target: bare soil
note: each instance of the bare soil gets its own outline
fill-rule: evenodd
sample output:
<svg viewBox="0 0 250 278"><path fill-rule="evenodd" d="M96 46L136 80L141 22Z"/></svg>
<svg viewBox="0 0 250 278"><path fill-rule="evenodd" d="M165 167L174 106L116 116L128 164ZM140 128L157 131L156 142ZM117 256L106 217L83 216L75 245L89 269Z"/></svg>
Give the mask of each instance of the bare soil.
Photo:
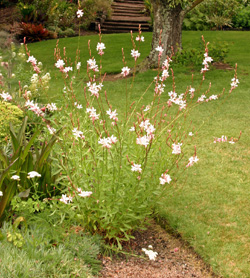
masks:
<svg viewBox="0 0 250 278"><path fill-rule="evenodd" d="M193 277L200 278L210 278L221 277L214 274L211 268L203 262L201 258L196 254L192 248L187 245L182 239L168 233L152 220L149 227L146 231L138 231L134 233L135 238L123 249L133 255L127 257L123 255L115 257L103 257L102 259L103 269L98 277L101 278L128 278L126 277L135 278L189 278ZM142 250L143 247L147 249L150 244L158 254L155 261L150 261Z"/></svg>

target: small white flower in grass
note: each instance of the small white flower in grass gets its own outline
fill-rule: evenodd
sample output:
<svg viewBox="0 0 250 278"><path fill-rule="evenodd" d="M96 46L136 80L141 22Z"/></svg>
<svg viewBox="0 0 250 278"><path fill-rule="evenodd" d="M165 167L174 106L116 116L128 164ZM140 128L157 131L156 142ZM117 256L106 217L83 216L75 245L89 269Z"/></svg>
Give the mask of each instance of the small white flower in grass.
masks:
<svg viewBox="0 0 250 278"><path fill-rule="evenodd" d="M81 66L81 62L78 62L76 66L77 70L79 70Z"/></svg>
<svg viewBox="0 0 250 278"><path fill-rule="evenodd" d="M176 143L172 144L172 150L173 148L172 154L180 154L181 153L181 149L182 143L174 144Z"/></svg>
<svg viewBox="0 0 250 278"><path fill-rule="evenodd" d="M199 160L197 156L193 156L189 158L189 161L187 165L186 166L186 167L190 167L194 165L195 162L196 164Z"/></svg>
<svg viewBox="0 0 250 278"><path fill-rule="evenodd" d="M111 143L111 144L115 144L118 140L117 139L114 135L111 135L109 138L109 139Z"/></svg>
<svg viewBox="0 0 250 278"><path fill-rule="evenodd" d="M238 86L239 82L239 80L235 78L234 78L230 81L233 81L231 83L231 87L234 88Z"/></svg>
<svg viewBox="0 0 250 278"><path fill-rule="evenodd" d="M64 67L63 66L65 65L65 62L61 59L59 59L55 64L56 67L60 69Z"/></svg>
<svg viewBox="0 0 250 278"><path fill-rule="evenodd" d="M49 125L47 125L47 129L48 128L50 134L52 134L56 133L56 129L52 127Z"/></svg>
<svg viewBox="0 0 250 278"><path fill-rule="evenodd" d="M190 136L192 136L195 135L191 132L190 131L188 135Z"/></svg>
<svg viewBox="0 0 250 278"><path fill-rule="evenodd" d="M62 196L60 200L62 202L66 204L67 204L71 202L72 202L73 199L70 195L69 198L66 194L62 194Z"/></svg>
<svg viewBox="0 0 250 278"><path fill-rule="evenodd" d="M93 107L89 108L86 109L87 113L89 113L89 117L93 120L92 121L99 119L99 114L96 114L96 109Z"/></svg>
<svg viewBox="0 0 250 278"><path fill-rule="evenodd" d="M160 184L164 185L166 183L170 184L171 180L172 180L169 174L164 174L166 173L162 174L160 178L159 177L160 181Z"/></svg>
<svg viewBox="0 0 250 278"><path fill-rule="evenodd" d="M148 256L150 260L154 260L154 262L156 258L158 254L159 253L152 251L154 250L148 250L144 248L142 248L142 251Z"/></svg>
<svg viewBox="0 0 250 278"><path fill-rule="evenodd" d="M99 138L101 139L97 142L102 145L103 149L104 148L110 149L111 147L111 143L109 139L110 138Z"/></svg>
<svg viewBox="0 0 250 278"><path fill-rule="evenodd" d="M132 131L130 132L135 131L135 127L134 126L130 128L129 131Z"/></svg>
<svg viewBox="0 0 250 278"><path fill-rule="evenodd" d="M83 10L78 9L76 13L77 17L77 18L81 18L82 17L84 13Z"/></svg>
<svg viewBox="0 0 250 278"><path fill-rule="evenodd" d="M90 59L87 61L88 67L88 68L94 70L92 71L98 72L99 70L98 69L98 65L96 64L96 60L94 59Z"/></svg>
<svg viewBox="0 0 250 278"><path fill-rule="evenodd" d="M144 36L139 36L139 34L136 38L136 41L139 41L144 42L145 41Z"/></svg>
<svg viewBox="0 0 250 278"><path fill-rule="evenodd" d="M41 177L41 174L40 174L35 171L30 171L32 172L29 172L27 177L29 178L40 177Z"/></svg>
<svg viewBox="0 0 250 278"><path fill-rule="evenodd" d="M134 164L132 165L131 166L131 171L136 172L142 173L140 172L142 172L141 165L139 164Z"/></svg>
<svg viewBox="0 0 250 278"><path fill-rule="evenodd" d="M3 196L3 192L1 190L0 192L0 196Z"/></svg>
<svg viewBox="0 0 250 278"><path fill-rule="evenodd" d="M78 195L81 197L88 197L92 195L92 192L90 191L83 191L81 190L83 189L79 188L76 190L80 193Z"/></svg>
<svg viewBox="0 0 250 278"><path fill-rule="evenodd" d="M145 109L143 111L145 112L149 110L150 110L151 107L149 106L151 105L147 105Z"/></svg>
<svg viewBox="0 0 250 278"><path fill-rule="evenodd" d="M82 105L77 103L76 101L74 104L75 105L77 109L82 109L84 107Z"/></svg>
<svg viewBox="0 0 250 278"><path fill-rule="evenodd" d="M145 148L149 145L150 141L150 138L149 137L145 135L146 136L140 137L139 136L136 140L136 144L144 146Z"/></svg>
<svg viewBox="0 0 250 278"><path fill-rule="evenodd" d="M126 65L126 67L123 67L122 70L121 75L122 73L123 77L125 77L129 75L130 69L130 67L129 69Z"/></svg>
<svg viewBox="0 0 250 278"><path fill-rule="evenodd" d="M52 112L58 110L55 103L50 103L52 104L47 104L46 108L50 111Z"/></svg>
<svg viewBox="0 0 250 278"><path fill-rule="evenodd" d="M117 115L118 115L116 111L116 109L113 111L110 109L105 112L109 115L110 119L113 119L114 121L118 121Z"/></svg>
<svg viewBox="0 0 250 278"><path fill-rule="evenodd" d="M69 71L73 71L73 68L71 67L65 67L63 70L64 73L68 73Z"/></svg>
<svg viewBox="0 0 250 278"><path fill-rule="evenodd" d="M135 60L135 61L139 58L140 54L138 51L138 50L133 49L132 51L131 49L131 55Z"/></svg>
<svg viewBox="0 0 250 278"><path fill-rule="evenodd" d="M14 175L10 178L13 180L20 180L20 177L18 175Z"/></svg>
<svg viewBox="0 0 250 278"><path fill-rule="evenodd" d="M75 128L72 130L74 137L75 135L76 140L78 140L78 138L85 139L85 136L84 136L82 131L77 130L77 128Z"/></svg>

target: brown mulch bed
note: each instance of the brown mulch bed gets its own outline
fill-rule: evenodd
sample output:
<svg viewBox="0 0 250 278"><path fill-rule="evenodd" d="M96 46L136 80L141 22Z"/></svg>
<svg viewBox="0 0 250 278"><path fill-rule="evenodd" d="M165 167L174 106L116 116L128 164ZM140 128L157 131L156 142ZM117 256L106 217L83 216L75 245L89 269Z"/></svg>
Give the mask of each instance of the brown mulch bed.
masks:
<svg viewBox="0 0 250 278"><path fill-rule="evenodd" d="M131 240L130 244L124 247L124 250L136 256L127 256L123 255L111 258L107 257L102 257L103 268L98 278L125 278L129 277L134 278L189 278L193 277L200 278L212 278L219 277L214 274L209 266L205 264L199 256L182 239L168 233L153 221L152 221L149 227L146 231L138 231L134 233L135 239ZM144 248L148 249L148 245L152 245L154 252L155 250L158 254L155 261L150 261L141 249ZM145 259L141 258L142 255Z"/></svg>

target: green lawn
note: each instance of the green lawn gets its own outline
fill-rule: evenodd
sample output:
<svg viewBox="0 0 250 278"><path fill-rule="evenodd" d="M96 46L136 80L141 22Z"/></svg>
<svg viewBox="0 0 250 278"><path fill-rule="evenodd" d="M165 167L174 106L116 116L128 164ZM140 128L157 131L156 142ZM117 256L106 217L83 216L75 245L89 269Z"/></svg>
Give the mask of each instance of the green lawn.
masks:
<svg viewBox="0 0 250 278"><path fill-rule="evenodd" d="M250 208L249 173L250 151L250 129L249 125L250 85L249 79L250 69L250 58L249 51L250 39L249 32L236 32L232 31L222 32L183 32L183 47L199 47L202 33L211 44L218 39L229 43L230 51L226 61L232 65L238 62L238 78L240 82L239 86L228 99L198 106L193 112L191 116L194 125L199 131L193 142L197 147L197 155L200 160L195 167L188 169L188 179L181 176L176 186L170 186L163 206L159 208L160 215L164 217L172 228L182 235L217 273L227 277L245 278L250 277L250 219L249 214ZM119 73L123 66L122 61L121 49L123 46L129 67L133 63L129 53L132 48L130 41L130 34L116 34L114 35L104 35L102 40L106 46L105 54L103 58L103 71L110 73ZM63 85L58 77L58 70L53 67L55 41L51 40L28 45L32 53L50 71L53 78L50 94L54 102L59 102L62 94ZM89 57L87 43L91 39L92 54L97 58L95 47L99 36L85 36L87 37L62 39L59 44L61 48L65 46L68 56L74 59L76 49L79 43L81 51L81 61L84 69L86 67L86 61ZM231 79L234 75L233 71L211 70L207 75L207 79L212 82L211 93L218 94L225 88L229 92ZM111 102L117 107L118 111L124 106L126 81L120 80L113 82L106 81L104 84ZM186 91L187 86L191 84L191 69L174 65L177 90L178 94ZM157 72L151 70L144 73L138 74L132 92L132 98L137 98L143 93ZM238 137L241 130L242 134L240 141L233 145L227 143L213 144L213 138L225 135L229 137ZM148 55L150 49L152 33L144 34L146 42L141 46L141 55L139 62ZM143 104L148 105L149 95L153 93L153 88L148 91L143 100ZM86 75L81 73L82 84L78 88L82 88L86 79ZM198 71L193 79L196 85L200 76ZM83 101L83 92L79 89L78 98ZM203 91L207 89L208 83L205 83ZM172 87L168 83L166 91Z"/></svg>

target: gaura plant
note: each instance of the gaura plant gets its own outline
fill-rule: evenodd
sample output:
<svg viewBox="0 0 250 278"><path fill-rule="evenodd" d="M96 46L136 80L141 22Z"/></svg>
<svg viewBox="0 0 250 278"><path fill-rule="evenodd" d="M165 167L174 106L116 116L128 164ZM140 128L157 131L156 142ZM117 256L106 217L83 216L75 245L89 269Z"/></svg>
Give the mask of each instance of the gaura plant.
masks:
<svg viewBox="0 0 250 278"><path fill-rule="evenodd" d="M175 183L179 175L199 161L195 147L191 149L188 146L196 130L188 120L188 116L197 105L220 99L227 95L224 90L220 95L211 94L211 84L204 90L203 88L205 77L212 59L208 54L208 45L204 40L205 50L200 85L188 84L185 91L181 94L177 94L174 72L171 66L171 57L160 63L164 45L159 42L157 49L159 57L157 75L138 99L133 98L136 66L140 55L139 48L140 44L145 42L140 30L136 40L131 36L133 47L131 54L134 64L134 70L128 68L123 51L122 85L125 89L123 111L113 106L110 101L108 92L104 91L105 73L103 76L101 63L106 47L99 32L100 40L97 45L96 50L101 59L99 64L91 53L90 42L89 47L90 56L87 60L87 73L89 80L81 91L77 77L81 72L80 52L78 48L74 65L66 58L66 49L62 58L58 44L55 50L55 66L62 74L62 109L55 109L53 117L45 127L47 131L55 135L57 130L64 126L62 132L58 135L59 139L56 149L60 164L67 176L66 190L62 191L60 196L51 200L56 209L54 213L63 214L62 219L66 219L83 226L86 231L101 234L106 241L122 248L121 242L131 238L133 229L145 227L145 219L151 215L171 184ZM34 112L37 117L44 117L39 104L30 99L24 91L25 107ZM28 59L38 76L42 74L36 59L27 51ZM238 85L237 73L235 69L235 74L232 80L228 96ZM166 83L172 78L172 90L166 93ZM151 100L144 104L144 98L150 94ZM80 101L80 95L84 95L85 101ZM133 77L129 78L132 71ZM236 142L237 138L230 141ZM51 108L52 104L46 105Z"/></svg>

